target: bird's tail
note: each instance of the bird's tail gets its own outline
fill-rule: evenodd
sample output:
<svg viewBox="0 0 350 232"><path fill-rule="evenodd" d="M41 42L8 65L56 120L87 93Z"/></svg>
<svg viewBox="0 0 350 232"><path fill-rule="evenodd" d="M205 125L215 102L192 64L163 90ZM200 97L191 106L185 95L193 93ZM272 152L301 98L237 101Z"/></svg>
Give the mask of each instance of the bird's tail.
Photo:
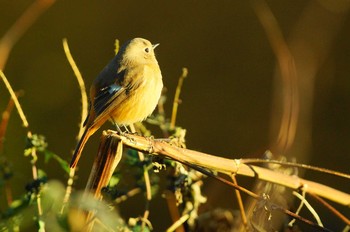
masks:
<svg viewBox="0 0 350 232"><path fill-rule="evenodd" d="M87 126L77 145L75 150L70 164L70 168L75 168L79 160L83 149L87 141L92 134L93 134L94 130L91 130L91 128Z"/></svg>

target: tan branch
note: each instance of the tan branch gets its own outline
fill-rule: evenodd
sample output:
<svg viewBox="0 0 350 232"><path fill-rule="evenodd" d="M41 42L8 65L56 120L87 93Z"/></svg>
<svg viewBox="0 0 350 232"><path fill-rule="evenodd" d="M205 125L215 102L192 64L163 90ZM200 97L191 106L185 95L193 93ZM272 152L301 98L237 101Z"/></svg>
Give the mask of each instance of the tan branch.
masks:
<svg viewBox="0 0 350 232"><path fill-rule="evenodd" d="M76 79L77 79L81 94L82 104L82 111L80 125L79 130L78 137L79 139L82 135L84 131L84 122L87 117L88 113L88 98L87 96L85 84L81 74L70 52L67 39L65 37L63 40L64 53L65 52L67 59L75 75Z"/></svg>
<svg viewBox="0 0 350 232"><path fill-rule="evenodd" d="M175 146L161 141L150 138L146 138L136 135L127 134L127 137L118 134L114 131L109 130L107 133L113 136L115 136L122 141L124 145L134 148L134 149L154 154L162 155L166 157L186 164L187 163L205 168L225 174L230 176L232 174L241 175L258 178L258 179L274 183L293 189L298 189L307 185L306 192L309 192L343 205L350 206L350 194L338 190L316 182L311 181L295 176L291 176L281 173L275 172L265 168L252 165L247 165L241 162L241 159L229 159L211 155L193 150L181 148Z"/></svg>
<svg viewBox="0 0 350 232"><path fill-rule="evenodd" d="M0 76L2 79L11 96L13 100L19 115L23 123L23 126L28 129L29 125L29 124L26 118L21 106L15 93L2 70L0 70Z"/></svg>
<svg viewBox="0 0 350 232"><path fill-rule="evenodd" d="M181 76L179 77L178 84L176 90L174 99L173 103L172 114L170 126L170 129L174 129L175 127L176 119L177 115L177 111L180 101L180 95L184 79L186 78L188 74L188 69L183 67Z"/></svg>

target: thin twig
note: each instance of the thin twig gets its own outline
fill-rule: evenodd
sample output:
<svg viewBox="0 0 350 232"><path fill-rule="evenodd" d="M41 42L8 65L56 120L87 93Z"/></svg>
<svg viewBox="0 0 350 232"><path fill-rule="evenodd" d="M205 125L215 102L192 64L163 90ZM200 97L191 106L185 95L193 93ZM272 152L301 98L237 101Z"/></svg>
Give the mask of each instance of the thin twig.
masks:
<svg viewBox="0 0 350 232"><path fill-rule="evenodd" d="M75 168L71 168L69 173L69 177L67 181L67 185L65 193L63 200L62 206L60 212L61 215L63 215L66 207L70 198L70 196L72 192L72 188L74 180L75 172L76 169Z"/></svg>
<svg viewBox="0 0 350 232"><path fill-rule="evenodd" d="M11 113L14 106L14 102L12 98L10 98L10 99L7 106L5 110L2 114L2 119L0 125L0 154L2 153L3 149L4 142L5 140L5 136L7 129L8 124ZM11 181L5 180L5 193L7 205L10 206L12 202L13 199L12 194L12 190L10 182Z"/></svg>
<svg viewBox="0 0 350 232"><path fill-rule="evenodd" d="M10 99L5 110L3 111L2 116L1 122L0 125L0 153L1 153L3 149L3 145L5 138L5 136L9 120L12 110L14 106L14 102L12 98L10 98Z"/></svg>
<svg viewBox="0 0 350 232"><path fill-rule="evenodd" d="M2 70L0 70L0 75L13 100L19 115L22 121L23 125L27 130L27 137L29 140L32 139L32 133L29 129L29 124L26 118L22 108L20 104L16 95ZM42 219L42 210L40 192L36 194L37 207L38 211L38 220L39 230L40 232L44 232L45 230L45 224L43 220ZM32 175L34 180L38 180L38 170L36 165L37 159L36 148L32 147L31 151L31 155Z"/></svg>
<svg viewBox="0 0 350 232"><path fill-rule="evenodd" d="M271 209L275 209L279 210L288 215L307 224L324 231L331 231L326 228L324 228L324 227L314 223L313 222L294 213L290 211L279 206L272 202L269 202L271 207ZM264 199L260 196L242 187L223 178L219 176L211 176L218 180L235 188L236 189L246 193L251 197L252 197L256 200L260 201ZM190 167L193 168L193 166Z"/></svg>
<svg viewBox="0 0 350 232"><path fill-rule="evenodd" d="M293 191L293 195L300 199L303 203L307 207L309 211L313 216L317 222L318 225L323 227L323 224L319 216L316 211L309 203L305 198L305 192L303 196L298 193L295 191Z"/></svg>
<svg viewBox="0 0 350 232"><path fill-rule="evenodd" d="M327 228L323 227L322 227L315 223L294 213L288 210L283 208L276 205L272 205L272 209L274 210L278 210L284 213L305 223L311 226L319 231L324 231L331 232L333 231Z"/></svg>
<svg viewBox="0 0 350 232"><path fill-rule="evenodd" d="M212 173L206 170L196 166L189 163L184 162L192 168L205 174L211 176L211 177L216 179L245 193L256 200L260 201L265 200L260 196L240 186L221 177L216 175L212 175ZM294 213L288 210L283 208L272 202L269 202L271 210L275 210L275 209L279 210L288 215L309 225L324 231L330 231L330 230L319 225L314 223L313 222ZM180 160L174 159L178 161Z"/></svg>
<svg viewBox="0 0 350 232"><path fill-rule="evenodd" d="M193 166L190 167L198 171L202 172L207 175L224 183L234 188L235 189L245 193L249 196L257 200L261 199L260 198L260 196L249 190L235 183L231 182L220 176L214 175L213 175L209 172L204 169L200 169L196 168Z"/></svg>
<svg viewBox="0 0 350 232"><path fill-rule="evenodd" d="M304 179L297 176L292 176L282 173L277 172L261 167L245 164L240 162L240 159L229 159L211 155L193 150L181 148L161 141L156 141L150 138L145 138L141 136L129 134L127 137L118 134L117 132L109 130L108 133L119 138L123 143L125 145L135 149L153 154L159 154L182 163L196 165L210 170L219 172L228 175L234 174L255 177L269 182L278 184L296 190L300 188L300 186L308 185L308 191L343 205L350 205L350 194L338 190L322 184Z"/></svg>
<svg viewBox="0 0 350 232"><path fill-rule="evenodd" d="M4 69L9 55L13 47L16 43L23 35L34 23L42 13L46 11L56 0L35 0L17 20L0 40L0 69Z"/></svg>
<svg viewBox="0 0 350 232"><path fill-rule="evenodd" d="M152 199L151 186L148 170L144 164L143 171L143 173L145 185L146 193L146 200L145 211L142 220L142 231L146 224L144 223L148 220L149 212L149 204ZM143 163L145 159L145 158L144 154L140 151L138 151L138 154L140 162ZM136 133L135 125L131 124L130 127L132 133Z"/></svg>
<svg viewBox="0 0 350 232"><path fill-rule="evenodd" d="M32 134L29 128L29 124L25 116L17 98L11 86L7 80L2 70L5 66L9 55L13 47L16 43L43 12L45 12L56 0L36 0L25 11L5 34L0 41L0 75L6 86L14 102L20 117L23 123L23 125L27 130L27 138L30 139L32 138ZM38 214L38 227L40 232L45 232L45 222L41 219L42 213L40 193L36 194ZM32 150L32 158L31 162L32 166L32 171L33 179L36 180L37 179L36 156L36 150L34 147Z"/></svg>
<svg viewBox="0 0 350 232"><path fill-rule="evenodd" d="M178 84L176 90L173 103L172 114L171 118L170 129L174 129L175 128L177 113L178 106L180 101L180 95L183 83L183 80L187 77L188 73L188 69L187 68L183 68L182 70L182 74L179 78Z"/></svg>
<svg viewBox="0 0 350 232"><path fill-rule="evenodd" d="M295 213L299 215L299 214L302 209L304 205L304 201L302 200L301 200L299 205ZM297 219L292 219L288 224L289 227L292 227L296 220ZM305 187L302 192L302 198L305 199ZM294 191L293 192L294 194Z"/></svg>
<svg viewBox="0 0 350 232"><path fill-rule="evenodd" d="M235 193L237 200L240 211L242 222L243 225L247 228L248 223L247 218L244 207L242 198L239 190L237 189L235 189ZM238 186L238 185L235 175L231 175L231 178L234 184Z"/></svg>
<svg viewBox="0 0 350 232"><path fill-rule="evenodd" d="M63 40L64 53L65 52L67 59L73 71L78 82L79 87L80 89L82 104L82 110L80 124L78 136L79 139L81 137L84 131L84 127L83 125L86 118L88 114L88 98L87 96L85 84L81 74L70 52L67 39L65 37Z"/></svg>
<svg viewBox="0 0 350 232"><path fill-rule="evenodd" d="M79 87L81 95L82 105L82 110L80 123L78 135L77 137L80 138L82 135L84 131L84 127L83 125L84 121L87 116L88 112L88 101L85 84L81 74L71 54L69 47L68 42L66 38L64 38L63 41L63 46L65 54L78 82ZM63 201L62 207L60 213L63 214L66 206L69 200L72 190L72 186L74 182L75 171L75 167L70 169L69 177L67 181L67 185L64 198Z"/></svg>
<svg viewBox="0 0 350 232"><path fill-rule="evenodd" d="M41 195L40 191L35 194L36 196L37 205L38 215L38 231L41 232L45 232L45 222L42 218L43 212L41 202ZM33 179L36 180L38 179L38 169L36 164L37 164L38 157L37 154L37 149L34 147L32 147L31 150L31 157L32 173ZM27 134L27 138L30 140L32 138L32 134L28 129Z"/></svg>
<svg viewBox="0 0 350 232"><path fill-rule="evenodd" d="M187 221L189 219L190 215L189 213L184 215L171 225L166 231L167 232L172 232L176 230L183 225L183 223Z"/></svg>
<svg viewBox="0 0 350 232"><path fill-rule="evenodd" d="M169 190L165 190L163 193L163 195L166 200L171 219L173 223L174 224L170 227L169 227L167 231L174 231L175 228L176 232L185 232L185 230L183 224L185 221L180 220L180 216L179 211L177 207L177 201L175 196L173 192ZM186 220L188 219L189 215L188 216Z"/></svg>
<svg viewBox="0 0 350 232"><path fill-rule="evenodd" d="M141 193L142 189L139 187L132 189L126 193L126 194L119 197L114 200L117 204L121 204L120 203L125 201L129 198L134 196L139 193Z"/></svg>
<svg viewBox="0 0 350 232"><path fill-rule="evenodd" d="M350 226L350 219L348 218L337 210L327 202L320 197L315 194L311 192L308 192L308 195L312 196L314 198L318 201L323 205L335 215L343 221L349 226Z"/></svg>
<svg viewBox="0 0 350 232"><path fill-rule="evenodd" d="M312 166L311 165L303 164L296 163L283 161L266 159L241 159L241 162L246 164L257 163L267 163L278 164L282 166L295 167L302 168L310 170L316 171L333 175L350 179L350 174L348 174L324 168Z"/></svg>
<svg viewBox="0 0 350 232"><path fill-rule="evenodd" d="M20 105L17 97L11 86L2 70L0 70L0 75L3 81L11 96L14 102L19 115L22 121L24 127L28 129L29 129L29 124Z"/></svg>

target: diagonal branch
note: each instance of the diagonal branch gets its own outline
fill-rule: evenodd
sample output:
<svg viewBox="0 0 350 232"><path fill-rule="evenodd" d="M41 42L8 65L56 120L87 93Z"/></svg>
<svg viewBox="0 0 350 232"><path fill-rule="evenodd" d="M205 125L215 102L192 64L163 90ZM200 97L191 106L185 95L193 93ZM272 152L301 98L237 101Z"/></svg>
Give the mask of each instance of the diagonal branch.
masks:
<svg viewBox="0 0 350 232"><path fill-rule="evenodd" d="M120 135L113 131L108 129L107 133L120 139L124 145L128 146L140 151L161 155L166 157L186 164L187 163L205 168L225 174L230 176L233 173L237 175L242 175L252 177L256 177L262 180L281 185L295 190L307 186L306 191L317 195L343 205L350 206L350 194L341 191L316 182L311 181L295 176L291 176L281 173L275 172L265 168L252 165L247 165L241 162L241 159L229 159L216 156L188 149L180 148L174 145L150 138L146 138L141 136L129 134L126 136Z"/></svg>

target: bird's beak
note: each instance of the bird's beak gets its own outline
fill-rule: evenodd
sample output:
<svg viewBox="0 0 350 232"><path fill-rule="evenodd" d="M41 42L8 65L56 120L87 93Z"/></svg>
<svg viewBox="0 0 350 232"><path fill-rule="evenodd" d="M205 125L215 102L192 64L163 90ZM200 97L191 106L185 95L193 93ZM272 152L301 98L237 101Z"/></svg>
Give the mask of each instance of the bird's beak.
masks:
<svg viewBox="0 0 350 232"><path fill-rule="evenodd" d="M157 44L153 44L152 47L154 49L161 44L157 43Z"/></svg>

